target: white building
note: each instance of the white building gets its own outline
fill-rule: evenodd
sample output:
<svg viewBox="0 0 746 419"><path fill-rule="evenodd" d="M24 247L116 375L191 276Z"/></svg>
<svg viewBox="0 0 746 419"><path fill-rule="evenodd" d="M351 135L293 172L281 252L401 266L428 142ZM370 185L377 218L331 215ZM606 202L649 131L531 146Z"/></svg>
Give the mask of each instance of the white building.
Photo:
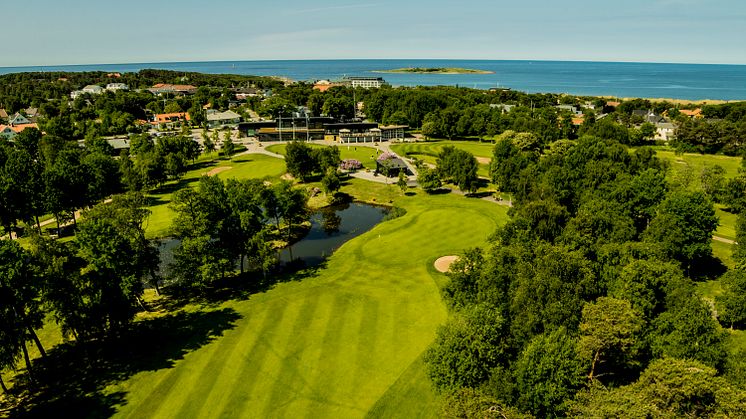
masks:
<svg viewBox="0 0 746 419"><path fill-rule="evenodd" d="M347 77L343 80L354 88L360 87L361 88L378 88L382 87L386 83L384 79L380 77Z"/></svg>
<svg viewBox="0 0 746 419"><path fill-rule="evenodd" d="M105 90L114 92L118 91L124 91L129 90L129 86L127 84L121 83L108 83Z"/></svg>
<svg viewBox="0 0 746 419"><path fill-rule="evenodd" d="M70 96L73 100L84 94L88 94L95 95L101 94L106 90L102 87L97 85L87 85L82 89L71 92Z"/></svg>
<svg viewBox="0 0 746 419"><path fill-rule="evenodd" d="M666 142L674 138L675 129L675 125L672 123L665 122L655 123L656 133L654 137L655 140L661 140Z"/></svg>

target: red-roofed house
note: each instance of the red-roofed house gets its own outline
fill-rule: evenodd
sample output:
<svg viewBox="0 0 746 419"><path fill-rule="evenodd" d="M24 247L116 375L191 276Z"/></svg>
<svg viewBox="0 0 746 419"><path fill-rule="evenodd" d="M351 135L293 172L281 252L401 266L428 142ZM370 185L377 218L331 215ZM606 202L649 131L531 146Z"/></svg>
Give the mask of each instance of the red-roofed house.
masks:
<svg viewBox="0 0 746 419"><path fill-rule="evenodd" d="M0 125L0 137L10 140L16 136L19 133L28 128L34 128L38 129L38 125L35 123L28 123L30 124L7 125Z"/></svg>
<svg viewBox="0 0 746 419"><path fill-rule="evenodd" d="M680 113L687 116L691 118L703 118L702 112L701 108L697 108L693 110L689 110L683 109L679 110Z"/></svg>
<svg viewBox="0 0 746 419"><path fill-rule="evenodd" d="M190 121L191 119L188 113L184 112L176 113L158 114L154 115L154 120L150 123L160 129L170 129L181 124L184 121Z"/></svg>

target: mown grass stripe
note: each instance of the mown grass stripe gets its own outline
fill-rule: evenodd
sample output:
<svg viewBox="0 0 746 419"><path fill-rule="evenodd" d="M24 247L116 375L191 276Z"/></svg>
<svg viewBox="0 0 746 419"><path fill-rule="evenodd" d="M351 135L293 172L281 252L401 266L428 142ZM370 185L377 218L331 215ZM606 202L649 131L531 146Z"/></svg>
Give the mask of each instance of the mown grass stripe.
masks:
<svg viewBox="0 0 746 419"><path fill-rule="evenodd" d="M230 418L241 417L245 410L244 405L248 402L254 387L260 380L260 375L264 360L269 352L265 350L259 350L261 346L265 344L270 331L274 330L284 323L285 315L288 305L285 300L273 300L273 304L269 304L263 308L267 313L261 327L256 330L256 339L246 353L246 357L241 365L237 365L238 376L244 378L236 387L225 389L229 394L224 405L220 406L218 417L225 417ZM252 308L256 310L257 306Z"/></svg>

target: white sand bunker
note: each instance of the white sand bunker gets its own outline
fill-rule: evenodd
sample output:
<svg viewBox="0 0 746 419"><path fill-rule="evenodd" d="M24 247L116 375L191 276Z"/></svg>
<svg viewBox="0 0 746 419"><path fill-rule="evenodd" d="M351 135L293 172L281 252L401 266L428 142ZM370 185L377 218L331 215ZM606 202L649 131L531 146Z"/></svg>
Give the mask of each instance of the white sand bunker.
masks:
<svg viewBox="0 0 746 419"><path fill-rule="evenodd" d="M448 271L452 263L458 260L458 256L452 255L444 256L437 259L434 263L435 268L440 272L444 273Z"/></svg>
<svg viewBox="0 0 746 419"><path fill-rule="evenodd" d="M217 167L204 174L208 176L213 176L225 171L232 169L232 167L230 166L220 166L222 167Z"/></svg>
<svg viewBox="0 0 746 419"><path fill-rule="evenodd" d="M477 162L480 164L490 164L491 162L491 158L485 157L476 157Z"/></svg>

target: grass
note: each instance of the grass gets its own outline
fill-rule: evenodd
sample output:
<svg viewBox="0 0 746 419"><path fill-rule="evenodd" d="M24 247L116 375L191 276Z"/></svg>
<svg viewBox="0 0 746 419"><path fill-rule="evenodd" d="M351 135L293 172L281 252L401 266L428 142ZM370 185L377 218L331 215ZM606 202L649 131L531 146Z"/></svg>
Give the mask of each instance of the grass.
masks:
<svg viewBox="0 0 746 419"><path fill-rule="evenodd" d="M725 169L725 178L731 178L736 177L741 164L741 158L721 155L717 155L688 153L677 155L672 151L659 149L656 151L659 158L670 161L672 168L676 171L680 171L687 167L691 168L694 178L694 183L699 184L699 176L704 168L718 165Z"/></svg>
<svg viewBox="0 0 746 419"><path fill-rule="evenodd" d="M155 192L148 194L151 204L148 208L152 211L146 229L146 234L150 238L167 236L174 214L169 207L172 198L173 192L184 187L190 187L195 185L203 175L216 168L227 168L216 175L222 178L235 178L239 179L256 178L277 177L285 173L285 165L283 160L262 154L252 154L248 155L234 156L233 160L226 159L203 163L197 168L190 170L180 179L166 184Z"/></svg>
<svg viewBox="0 0 746 419"><path fill-rule="evenodd" d="M444 141L433 141L392 145L391 149L398 154L410 157L415 157L429 164L436 164L436 159L442 148L449 145L466 151L481 159L491 159L494 146L494 142L458 141ZM489 164L481 161L478 166L478 176L485 178L489 178Z"/></svg>
<svg viewBox="0 0 746 419"><path fill-rule="evenodd" d="M715 207L718 218L720 223L715 233L718 236L731 240L735 240L736 235L735 230L735 226L737 221L738 215L724 210L722 205L716 205Z"/></svg>
<svg viewBox="0 0 746 419"><path fill-rule="evenodd" d="M436 398L425 377L420 356L434 338L436 329L448 316L436 283L444 276L433 271L432 264L439 256L458 253L464 248L485 243L486 236L507 219L505 207L456 195L403 196L395 187L354 181L345 187L351 191L363 185L361 195L371 197L386 189L392 190L387 195L408 211L405 216L380 224L367 233L345 244L329 259L327 265L301 281L285 282L264 293L254 295L247 300L232 300L221 304L218 309L235 311L241 317L223 336L184 356L171 367L140 372L127 380L108 387L106 392L127 395L117 414L122 417L350 417L431 416Z"/></svg>
<svg viewBox="0 0 746 419"><path fill-rule="evenodd" d="M340 157L342 160L351 159L355 159L361 162L365 168L373 170L376 168L375 158L380 152L376 148L367 146L357 146L352 144L348 146L336 144L340 151ZM266 148L266 150L278 154L285 155L286 151L286 144L274 144ZM323 145L315 144L308 144L312 147L324 147Z"/></svg>

